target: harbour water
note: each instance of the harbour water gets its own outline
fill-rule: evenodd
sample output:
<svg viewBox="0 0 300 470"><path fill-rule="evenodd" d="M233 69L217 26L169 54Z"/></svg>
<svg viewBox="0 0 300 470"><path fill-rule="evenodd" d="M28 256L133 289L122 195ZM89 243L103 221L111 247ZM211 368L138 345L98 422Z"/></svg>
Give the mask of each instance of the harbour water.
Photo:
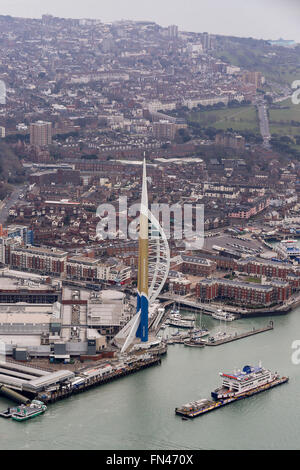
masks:
<svg viewBox="0 0 300 470"><path fill-rule="evenodd" d="M300 401L300 366L292 363L292 342L300 338L300 307L286 316L274 317L274 330L213 348L187 348L182 345L171 345L161 364L138 373L50 405L45 415L23 423L0 420L0 449L6 449L156 449L181 450L204 449L299 449L300 422L298 408ZM191 421L184 421L174 413L175 407L192 400L210 397L210 391L219 385L218 371L230 371L248 364L257 364L260 359L267 368L290 377L289 383L269 391L235 403ZM270 318L236 320L227 325L227 331L245 331L266 325ZM219 322L203 316L204 326L219 331ZM0 398L0 408L4 409L10 404L7 400Z"/></svg>

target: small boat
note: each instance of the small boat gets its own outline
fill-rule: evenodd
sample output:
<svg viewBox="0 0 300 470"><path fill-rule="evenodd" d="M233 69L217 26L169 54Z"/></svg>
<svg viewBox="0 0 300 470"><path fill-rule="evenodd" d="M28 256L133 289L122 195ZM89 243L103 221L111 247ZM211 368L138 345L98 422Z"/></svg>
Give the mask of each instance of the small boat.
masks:
<svg viewBox="0 0 300 470"><path fill-rule="evenodd" d="M17 407L17 410L11 414L12 419L19 422L28 420L44 413L47 409L46 405L42 402L38 400L33 400L29 406L22 405L19 407Z"/></svg>
<svg viewBox="0 0 300 470"><path fill-rule="evenodd" d="M193 328L193 322L177 319L170 319L168 322L169 326L171 326L179 328L186 328L190 329Z"/></svg>
<svg viewBox="0 0 300 470"><path fill-rule="evenodd" d="M176 313L172 314L172 318L171 316L172 320L176 319L174 320L182 320L182 315L178 313Z"/></svg>
<svg viewBox="0 0 300 470"><path fill-rule="evenodd" d="M209 335L209 330L205 328L201 329L194 329L191 333L191 338L194 339L201 338Z"/></svg>
<svg viewBox="0 0 300 470"><path fill-rule="evenodd" d="M220 309L218 309L217 312L213 312L212 315L213 318L219 320L227 321L231 321L235 320L236 317L234 315L224 311Z"/></svg>
<svg viewBox="0 0 300 470"><path fill-rule="evenodd" d="M180 313L178 309L172 309L170 312L171 315L178 315Z"/></svg>
<svg viewBox="0 0 300 470"><path fill-rule="evenodd" d="M232 337L232 335L225 332L219 331L221 332L216 333L214 336L210 336L207 341L212 342L228 339Z"/></svg>
<svg viewBox="0 0 300 470"><path fill-rule="evenodd" d="M180 313L179 309L176 309L175 304L174 302L172 310L170 312L171 315L176 315L180 314Z"/></svg>
<svg viewBox="0 0 300 470"><path fill-rule="evenodd" d="M184 346L189 347L203 348L205 346L202 341L194 339L190 339L192 340L188 340L184 341Z"/></svg>

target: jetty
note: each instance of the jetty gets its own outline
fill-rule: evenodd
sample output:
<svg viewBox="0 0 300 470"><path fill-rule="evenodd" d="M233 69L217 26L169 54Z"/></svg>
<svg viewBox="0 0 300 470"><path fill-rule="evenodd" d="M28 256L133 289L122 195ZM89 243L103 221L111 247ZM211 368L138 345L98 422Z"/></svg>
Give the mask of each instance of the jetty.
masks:
<svg viewBox="0 0 300 470"><path fill-rule="evenodd" d="M223 338L215 340L207 339L209 340L203 340L203 344L207 346L216 346L235 341L251 336L265 332L269 331L274 329L273 321L270 321L268 325L266 327L260 328L259 329L252 327L254 328L250 331L238 334L237 331L234 335L230 336L226 336Z"/></svg>
<svg viewBox="0 0 300 470"><path fill-rule="evenodd" d="M45 371L24 365L20 365L12 362L3 363L1 364L6 374L0 374L0 394L19 404L28 404L34 399L40 400L44 403L53 403L71 396L85 391L93 387L103 385L152 366L161 364L161 356L167 353L167 345L163 344L162 346L145 353L139 354L127 355L119 358L117 362L113 361L89 366L74 372L67 370L63 370L52 372ZM1 412L0 416L7 417L5 412Z"/></svg>

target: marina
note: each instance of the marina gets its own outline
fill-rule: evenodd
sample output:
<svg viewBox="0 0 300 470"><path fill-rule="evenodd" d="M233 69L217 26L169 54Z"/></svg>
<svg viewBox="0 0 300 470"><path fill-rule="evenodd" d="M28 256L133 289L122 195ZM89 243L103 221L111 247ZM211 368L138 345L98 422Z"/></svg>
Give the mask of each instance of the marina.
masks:
<svg viewBox="0 0 300 470"><path fill-rule="evenodd" d="M214 346L218 346L235 341L273 330L274 328L274 324L272 320L265 326L257 328L254 325L251 330L239 333L236 331L227 331L226 322L222 326L222 322L220 319L220 326L218 331L209 333L211 332L205 328L196 329L198 328L191 329L186 333L180 333L179 328L175 333L171 333L171 337L167 336L165 338L167 345L179 344L183 344L187 346L194 347Z"/></svg>

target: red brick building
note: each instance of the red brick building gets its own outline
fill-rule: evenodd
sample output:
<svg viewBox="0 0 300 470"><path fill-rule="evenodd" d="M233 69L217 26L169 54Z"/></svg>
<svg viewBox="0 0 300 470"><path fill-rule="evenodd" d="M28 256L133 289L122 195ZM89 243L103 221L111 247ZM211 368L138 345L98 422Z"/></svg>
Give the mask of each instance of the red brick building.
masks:
<svg viewBox="0 0 300 470"><path fill-rule="evenodd" d="M190 293L191 289L191 283L188 279L172 278L169 281L169 291L177 295L186 295Z"/></svg>
<svg viewBox="0 0 300 470"><path fill-rule="evenodd" d="M10 266L17 269L26 270L48 274L54 274L59 275L64 272L66 259L68 253L61 250L29 246L31 247L12 247L10 251Z"/></svg>
<svg viewBox="0 0 300 470"><path fill-rule="evenodd" d="M224 299L233 300L235 303L247 305L269 305L276 302L282 302L288 299L292 293L292 289L288 282L274 281L272 283L263 285L256 283L251 283L225 279L207 279L200 282L196 285L196 295L200 300L207 301L215 299Z"/></svg>
<svg viewBox="0 0 300 470"><path fill-rule="evenodd" d="M249 260L241 260L236 262L236 269L241 272L244 272L250 275L266 276L266 277L282 279L286 279L288 275L294 273L300 276L300 270L295 270L294 266L288 263L282 263L262 260L260 259L258 260L253 258Z"/></svg>
<svg viewBox="0 0 300 470"><path fill-rule="evenodd" d="M180 265L177 271L181 271L182 273L201 276L210 276L216 271L217 265L214 261L207 259L194 256L189 256L181 255L182 261L181 267Z"/></svg>

